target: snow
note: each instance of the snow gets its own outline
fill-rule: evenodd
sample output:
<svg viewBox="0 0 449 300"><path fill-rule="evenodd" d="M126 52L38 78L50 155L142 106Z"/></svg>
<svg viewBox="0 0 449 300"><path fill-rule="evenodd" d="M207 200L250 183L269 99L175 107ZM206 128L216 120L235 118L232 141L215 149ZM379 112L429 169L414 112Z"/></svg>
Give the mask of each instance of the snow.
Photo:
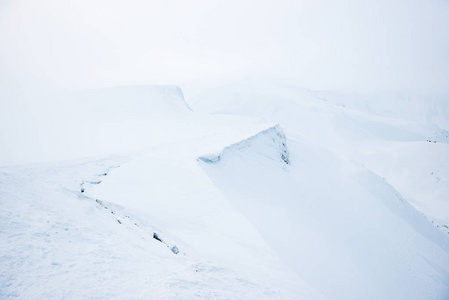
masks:
<svg viewBox="0 0 449 300"><path fill-rule="evenodd" d="M140 298L229 298L235 296L235 291L239 291L239 297L279 297L279 290L286 286L286 291L299 290L295 296L299 293L307 296L307 288L299 289L292 273L292 278L276 277L276 265L272 271L276 285L268 286L265 279L260 275L255 279L242 272L194 254L174 254L163 244L153 238L153 232L158 232L164 240L170 241L169 229L157 227L158 223L142 214L133 215L128 209L115 204L100 204L79 192L79 179L90 180L102 179L118 171L121 167L115 168L130 158L118 158L65 164L57 164L25 168L2 169L1 177L1 235L3 240L8 242L1 245L1 298L34 298L38 297L59 298ZM185 252L188 248L181 243L178 247ZM264 250L255 248L255 252Z"/></svg>
<svg viewBox="0 0 449 300"><path fill-rule="evenodd" d="M289 140L297 140L331 153L355 164L362 165L384 178L406 197L409 202L428 217L441 225L449 223L446 213L448 209L447 184L443 184L449 180L447 164L449 149L448 126L446 121L449 117L446 98L433 96L382 94L356 94L332 92L319 92L263 81L247 81L241 83L216 88L199 94L191 105L195 111L244 115L260 117L280 123L287 134Z"/></svg>
<svg viewBox="0 0 449 300"><path fill-rule="evenodd" d="M58 95L66 102L53 101L48 123L38 124L37 132L47 134L39 144L17 140L33 134L26 125L16 136L3 127L10 151L2 150L0 173L0 241L0 298L45 298L182 299L203 298L226 299L445 299L449 294L449 237L442 226L448 223L448 144L444 134L445 106L433 105L433 112L417 119L404 112L400 101L384 110L381 102L367 108L346 95L318 92L266 83L253 83L220 88L195 97L188 105L177 86L142 86L110 88ZM44 109L37 114L37 120L43 120L46 115ZM417 101L409 110L415 112Z"/></svg>
<svg viewBox="0 0 449 300"><path fill-rule="evenodd" d="M265 157L259 157L263 162L246 159L256 154L242 153L229 160L226 165L205 165L207 172L235 204L243 211L262 234L269 245L304 279L331 299L382 299L390 297L397 299L439 299L448 294L446 273L432 269L431 265L448 267L448 240L430 222L404 201L397 191L376 175L371 175L362 168L350 169L337 159L296 142L290 142L291 165L287 172ZM428 274L434 274L437 280L429 279ZM423 255L429 262L422 260Z"/></svg>
<svg viewBox="0 0 449 300"><path fill-rule="evenodd" d="M280 160L288 164L289 162L289 155L286 143L286 137L282 129L279 125L276 125L260 132L255 135L237 143L225 147L219 154L211 155L204 155L197 158L200 160L209 163L215 163L227 158L227 156L243 150L247 148L256 147L258 148L258 153L267 156L274 160ZM247 158L251 160L251 157Z"/></svg>

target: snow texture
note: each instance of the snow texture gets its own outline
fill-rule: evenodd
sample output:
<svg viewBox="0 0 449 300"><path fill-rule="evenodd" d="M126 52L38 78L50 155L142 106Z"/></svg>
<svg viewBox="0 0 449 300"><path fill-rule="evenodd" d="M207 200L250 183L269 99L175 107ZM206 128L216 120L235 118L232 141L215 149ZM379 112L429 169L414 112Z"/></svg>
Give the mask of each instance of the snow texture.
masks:
<svg viewBox="0 0 449 300"><path fill-rule="evenodd" d="M260 152L274 160L279 160L289 165L289 153L286 144L287 143L285 134L279 125L276 125L260 132L256 135L239 142L226 147L217 155L210 155L200 156L198 159L207 163L215 163L225 159L228 155L232 155L232 153L240 151L247 147L259 147Z"/></svg>
<svg viewBox="0 0 449 300"><path fill-rule="evenodd" d="M64 95L65 103L54 102L46 121L43 108L36 110L36 128L24 126L14 134L4 127L0 182L0 299L199 299L448 299L449 293L448 179L447 105L436 100L422 115L420 99L389 102L382 96L366 96L362 102L355 101L356 96L318 92L264 83L218 88L198 97L187 106L179 88L171 86L121 87ZM42 138L38 143L32 137L37 131Z"/></svg>

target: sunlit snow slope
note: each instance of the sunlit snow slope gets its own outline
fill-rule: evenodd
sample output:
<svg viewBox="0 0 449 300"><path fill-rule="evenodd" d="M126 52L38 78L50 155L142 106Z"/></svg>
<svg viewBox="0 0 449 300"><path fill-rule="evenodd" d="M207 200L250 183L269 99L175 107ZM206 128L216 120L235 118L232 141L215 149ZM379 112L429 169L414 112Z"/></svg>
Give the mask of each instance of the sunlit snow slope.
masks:
<svg viewBox="0 0 449 300"><path fill-rule="evenodd" d="M178 87L122 87L64 95L65 103L54 105L52 124L61 125L40 149L32 154L24 150L13 136L5 136L13 149L3 161L22 162L64 158L70 161L0 167L0 240L0 294L0 298L53 298L180 299L203 298L226 299L446 299L449 294L449 237L435 225L445 225L447 198L447 144L442 136L435 144L432 133L445 131L440 123L380 113L341 103L345 97L271 85L251 83L213 90L187 105ZM428 160L416 165L416 159L426 156ZM23 128L23 136L31 134Z"/></svg>

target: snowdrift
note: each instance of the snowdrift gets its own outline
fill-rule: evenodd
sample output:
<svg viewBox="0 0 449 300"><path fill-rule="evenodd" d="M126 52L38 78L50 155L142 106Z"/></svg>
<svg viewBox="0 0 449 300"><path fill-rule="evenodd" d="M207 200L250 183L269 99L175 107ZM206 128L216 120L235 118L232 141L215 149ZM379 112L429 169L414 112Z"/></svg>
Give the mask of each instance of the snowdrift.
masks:
<svg viewBox="0 0 449 300"><path fill-rule="evenodd" d="M252 148L260 154L265 156L275 161L281 161L286 164L289 164L289 153L286 144L286 137L282 129L279 125L276 125L260 132L257 134L244 140L226 147L218 154L208 155L198 157L198 159L207 163L215 163L226 159L228 155L232 155L246 148Z"/></svg>
<svg viewBox="0 0 449 300"><path fill-rule="evenodd" d="M103 178L101 184L91 184L83 185L83 195L107 204L126 208L128 216L133 220L136 216L147 221L162 240L167 239L180 250L178 255L185 259L198 261L201 271L208 273L203 275L220 281L220 277L225 276L238 294L228 294L228 291L202 285L188 287L193 290L213 291L216 298L238 297L313 299L321 299L320 293L310 288L298 275L291 271L288 264L280 260L277 254L265 243L264 238L247 219L211 181L201 168L204 162L217 163L220 156L219 164L225 164L236 155L242 155L250 159L255 159L257 164L262 160L268 160L282 170L288 160L285 136L279 126L273 126L248 137L242 141L228 146L216 156L197 160L199 152L207 149L220 147L223 142L214 143L214 136L205 135L201 138L168 145L163 145L116 168ZM203 262L213 265L217 269L216 273L210 272ZM233 279L227 278L227 274L235 274ZM216 126L211 121L206 127ZM127 222L120 218L121 223Z"/></svg>

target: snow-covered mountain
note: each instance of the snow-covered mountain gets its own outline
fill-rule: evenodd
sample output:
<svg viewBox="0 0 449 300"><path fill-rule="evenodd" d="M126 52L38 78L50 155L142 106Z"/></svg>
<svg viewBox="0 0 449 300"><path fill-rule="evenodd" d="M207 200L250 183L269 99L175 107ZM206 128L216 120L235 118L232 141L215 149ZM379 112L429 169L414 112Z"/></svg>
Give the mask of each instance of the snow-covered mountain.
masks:
<svg viewBox="0 0 449 300"><path fill-rule="evenodd" d="M266 82L249 81L213 89L199 95L192 105L196 111L254 116L279 122L286 130L290 139L296 139L340 157L354 164L362 165L385 179L397 189L410 203L443 228L449 223L449 165L449 106L446 98L439 96L430 97L395 94L370 94L364 95L332 92L316 92L289 86L271 84Z"/></svg>
<svg viewBox="0 0 449 300"><path fill-rule="evenodd" d="M31 140L26 150L12 133L4 136L11 150L2 152L4 166L0 168L0 258L0 298L77 298L186 299L199 298L232 299L444 299L449 296L449 237L443 226L449 224L448 175L447 107L435 100L426 113L420 106L426 103L420 99L405 103L369 96L358 102L356 96L318 92L264 83L245 83L209 90L186 103L179 87L142 86L94 90L59 96L64 102L53 102L52 115L35 130L47 137L38 144ZM61 161L6 166L8 162L22 163L49 159ZM25 127L18 136L27 138L33 131ZM48 114L43 110L36 120L46 120Z"/></svg>

